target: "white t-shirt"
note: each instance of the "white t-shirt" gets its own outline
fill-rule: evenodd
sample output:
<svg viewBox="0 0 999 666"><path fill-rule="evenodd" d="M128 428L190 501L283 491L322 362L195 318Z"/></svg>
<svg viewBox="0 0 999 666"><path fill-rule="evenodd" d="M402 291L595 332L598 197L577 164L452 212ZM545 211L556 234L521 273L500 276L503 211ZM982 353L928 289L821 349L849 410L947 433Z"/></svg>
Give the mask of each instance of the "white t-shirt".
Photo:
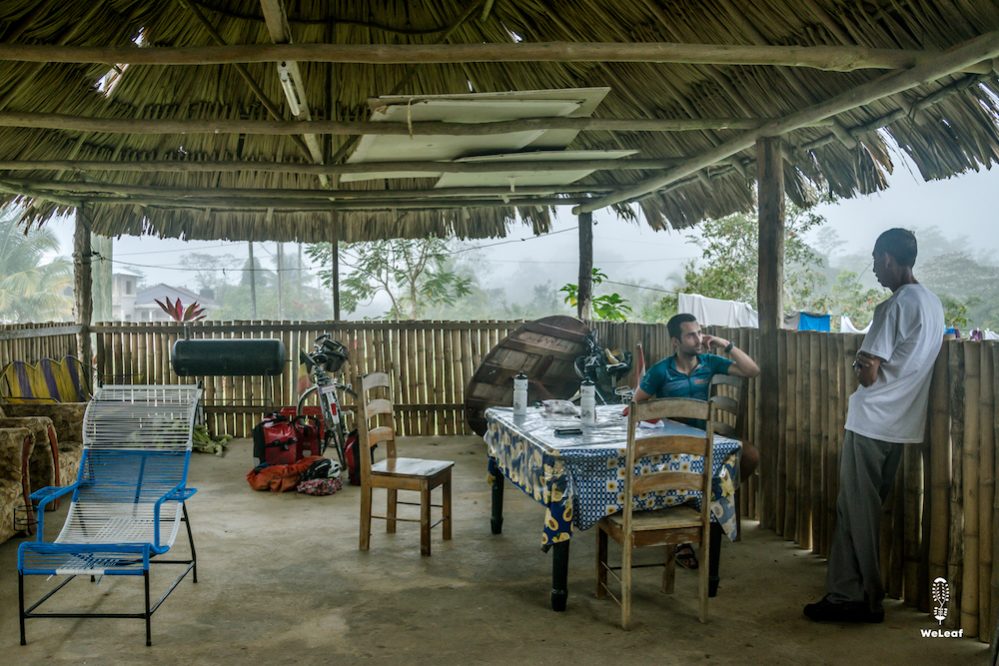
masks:
<svg viewBox="0 0 999 666"><path fill-rule="evenodd" d="M943 308L938 297L919 283L903 285L888 299L876 307L872 324L861 345L861 351L883 359L875 382L869 387L859 386L850 399L845 428L858 434L887 442L918 443L924 439L929 387L933 366L941 348L944 330Z"/></svg>

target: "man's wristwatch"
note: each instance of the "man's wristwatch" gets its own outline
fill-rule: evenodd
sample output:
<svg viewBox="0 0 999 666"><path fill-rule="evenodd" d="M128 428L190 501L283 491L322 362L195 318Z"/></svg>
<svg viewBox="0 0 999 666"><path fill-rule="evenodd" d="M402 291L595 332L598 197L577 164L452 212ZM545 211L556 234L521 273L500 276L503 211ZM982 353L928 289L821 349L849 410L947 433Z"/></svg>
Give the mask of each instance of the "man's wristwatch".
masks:
<svg viewBox="0 0 999 666"><path fill-rule="evenodd" d="M728 345L725 346L724 351L727 354L731 353L735 346L734 341L729 341Z"/></svg>

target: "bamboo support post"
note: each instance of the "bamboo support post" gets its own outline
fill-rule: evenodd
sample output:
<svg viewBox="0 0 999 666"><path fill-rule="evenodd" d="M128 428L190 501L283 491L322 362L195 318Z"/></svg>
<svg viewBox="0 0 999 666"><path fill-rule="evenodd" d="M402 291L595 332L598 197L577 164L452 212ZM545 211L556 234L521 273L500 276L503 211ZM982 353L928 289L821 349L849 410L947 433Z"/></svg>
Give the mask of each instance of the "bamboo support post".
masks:
<svg viewBox="0 0 999 666"><path fill-rule="evenodd" d="M993 566L991 574L991 612L988 627L994 627L999 620L999 566ZM994 494L991 516L992 524L992 563L999 562L999 491ZM999 352L993 343L988 343L991 351L992 375L992 393L994 402L999 396ZM999 406L993 405L992 433L999 431ZM993 478L999 478L999 455L994 455L994 469Z"/></svg>
<svg viewBox="0 0 999 666"><path fill-rule="evenodd" d="M788 447L790 438L789 433L791 418L791 407L790 403L793 367L789 360L789 331L778 331L778 364L783 369L784 381L778 387L778 402L780 422L776 435L777 450L773 460L772 483L768 494L772 497L772 521L768 526L772 527L778 536L788 538L785 528ZM761 439L765 436L763 421L763 414L759 413L760 423L758 429ZM760 394L760 412L765 398ZM761 350L764 345L761 339Z"/></svg>
<svg viewBox="0 0 999 666"><path fill-rule="evenodd" d="M995 345L991 343L980 343L979 438L979 463L977 467L979 480L979 507L978 511L979 525L979 586L978 593L979 615L979 640L988 640L994 625L991 592L991 583L993 563L992 543L993 539L992 523L993 519L992 510L995 492L995 432L993 424L995 418L993 360Z"/></svg>
<svg viewBox="0 0 999 666"><path fill-rule="evenodd" d="M950 437L949 372L949 348L945 343L935 363L931 383L929 406L929 460L930 476L931 480L929 510L930 531L929 552L929 579L946 578L948 574L947 559L949 548L949 532L951 468L952 462Z"/></svg>
<svg viewBox="0 0 999 666"><path fill-rule="evenodd" d="M808 456L809 438L808 407L809 399L808 386L810 382L808 346L808 338L811 334L792 333L795 340L796 361L798 370L796 375L795 392L797 399L797 415L794 423L796 436L795 446L796 450L795 471L795 501L794 540L803 548L809 548L808 511L810 497L808 491Z"/></svg>
<svg viewBox="0 0 999 666"><path fill-rule="evenodd" d="M918 576L920 549L920 521L923 492L922 473L922 445L906 445L903 451L902 469L904 502L901 524L902 528L902 548L898 558L902 563L902 580L903 584L902 595L907 605L916 605L918 597L919 581Z"/></svg>
<svg viewBox="0 0 999 666"><path fill-rule="evenodd" d="M808 345L809 410L808 415L809 435L807 445L807 463L808 501L806 522L809 535L809 540L812 552L817 554L821 553L821 540L818 533L821 528L821 451L822 430L821 387L825 374L824 369L821 364L821 338L826 334L820 333L811 333L806 338Z"/></svg>
<svg viewBox="0 0 999 666"><path fill-rule="evenodd" d="M797 485L798 437L797 433L799 385L798 370L798 349L796 334L787 332L787 371L784 378L787 385L787 412L785 416L787 437L785 466L784 507L784 538L796 541Z"/></svg>
<svg viewBox="0 0 999 666"><path fill-rule="evenodd" d="M964 553L962 579L961 626L967 636L977 636L979 628L978 617L979 535L978 510L979 420L978 414L980 386L980 342L966 342L961 345L964 355L964 412L963 463Z"/></svg>
<svg viewBox="0 0 999 666"><path fill-rule="evenodd" d="M952 630L961 627L962 606L964 599L962 594L964 543L963 525L964 521L963 471L964 423L964 384L965 378L964 357L960 341L949 341L947 345L950 392L949 410L951 415L951 469L949 547L947 562L947 580L951 589L950 601L951 605L947 617L946 626Z"/></svg>

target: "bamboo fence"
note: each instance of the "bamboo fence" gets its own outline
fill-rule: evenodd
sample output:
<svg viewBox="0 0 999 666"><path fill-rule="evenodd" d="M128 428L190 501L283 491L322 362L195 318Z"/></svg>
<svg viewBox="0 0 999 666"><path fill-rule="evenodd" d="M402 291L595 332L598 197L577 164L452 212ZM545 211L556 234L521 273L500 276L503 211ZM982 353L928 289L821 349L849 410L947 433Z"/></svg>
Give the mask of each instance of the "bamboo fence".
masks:
<svg viewBox="0 0 999 666"><path fill-rule="evenodd" d="M244 438L264 413L294 402L307 381L297 355L319 334L327 331L346 345L352 358L346 369L347 378L380 369L390 374L399 415L397 426L404 435L470 435L463 413L464 390L481 359L521 321L440 322L210 322L190 325L114 323L94 326L97 378L104 383L171 383L201 380L205 385L208 428ZM882 569L888 594L924 611L931 610L930 583L941 576L950 584L951 600L945 625L987 642L999 608L999 567L992 569L999 551L999 494L994 492L999 463L995 433L999 425L999 347L991 342L947 341L933 369L925 443L906 446L893 493L886 502L882 523ZM849 396L857 387L850 365L863 336L810 332L779 331L779 361L783 381L777 387L761 387L758 379L748 382L745 439L761 450L760 470L740 488L741 513L821 556L828 556L835 524L839 453ZM170 365L171 344L185 334L195 338L280 338L289 352L283 374L276 377L217 377L177 378ZM51 325L0 327L0 362L73 353L77 343L71 326ZM648 367L671 352L665 326L600 322L595 325L603 345L632 352L641 344ZM781 426L777 441L760 442L759 391L777 390ZM754 357L758 348L756 329L718 329L712 332L731 339Z"/></svg>
<svg viewBox="0 0 999 666"><path fill-rule="evenodd" d="M56 322L52 323L10 324L0 326L0 369L13 360L21 360L33 363L42 358L60 358L69 355L77 356L77 334L80 330L79 326L63 323Z"/></svg>

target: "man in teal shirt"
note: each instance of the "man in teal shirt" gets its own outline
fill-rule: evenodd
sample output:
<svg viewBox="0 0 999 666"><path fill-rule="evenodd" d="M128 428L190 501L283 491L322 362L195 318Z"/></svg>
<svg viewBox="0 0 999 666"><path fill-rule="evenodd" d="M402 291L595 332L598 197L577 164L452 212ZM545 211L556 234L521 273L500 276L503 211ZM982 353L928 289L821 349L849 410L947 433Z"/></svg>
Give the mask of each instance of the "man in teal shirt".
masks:
<svg viewBox="0 0 999 666"><path fill-rule="evenodd" d="M715 374L729 374L749 378L759 375L759 367L745 352L737 348L732 341L700 332L700 326L692 314L683 313L673 316L667 323L667 328L675 353L653 365L642 378L633 400L638 402L654 398L689 398L708 401L711 377ZM759 455L755 448L744 441L740 462L740 479L748 478L758 465ZM677 560L682 567L697 568L697 560L689 543L678 547ZM731 359L706 351L711 349L724 351ZM693 423L692 425L703 427L704 423Z"/></svg>

